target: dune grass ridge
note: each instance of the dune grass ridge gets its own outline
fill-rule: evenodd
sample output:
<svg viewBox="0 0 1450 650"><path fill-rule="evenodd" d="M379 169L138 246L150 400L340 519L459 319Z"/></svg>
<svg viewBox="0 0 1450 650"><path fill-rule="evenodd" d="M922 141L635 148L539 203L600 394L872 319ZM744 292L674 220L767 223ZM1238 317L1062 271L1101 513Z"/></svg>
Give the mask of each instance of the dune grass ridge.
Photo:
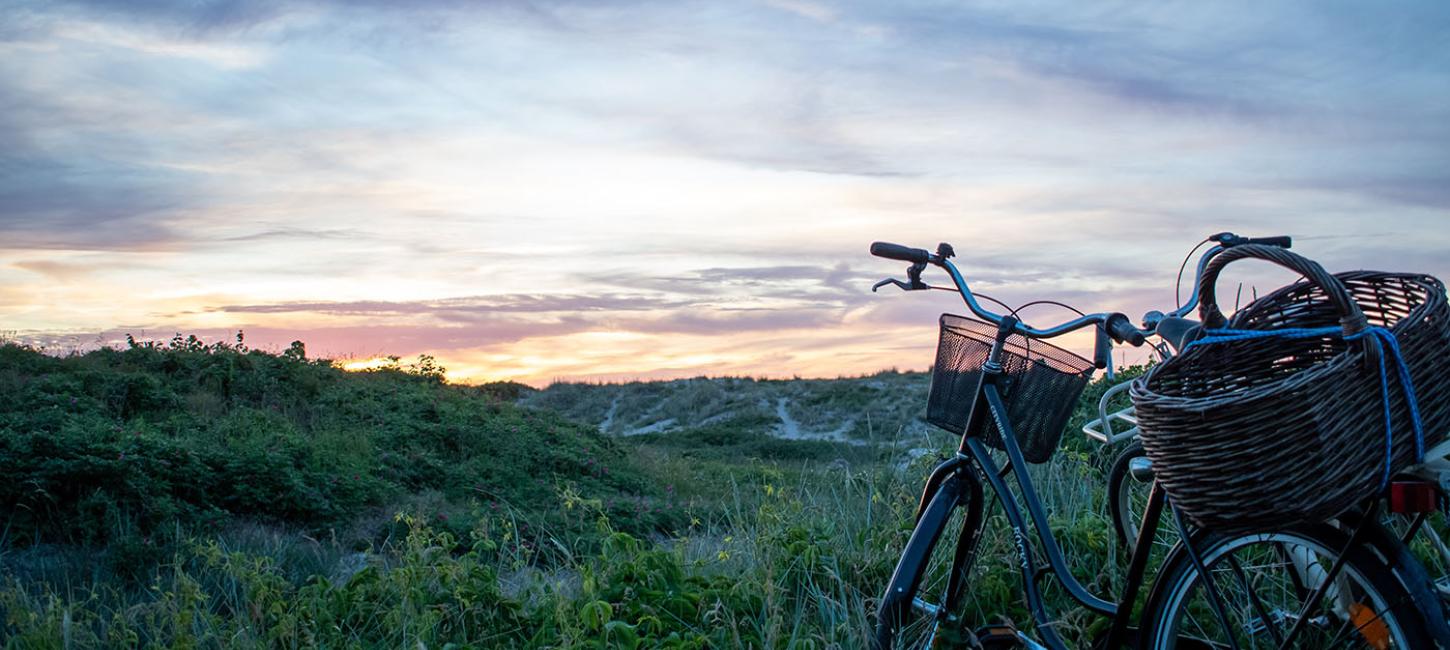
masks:
<svg viewBox="0 0 1450 650"><path fill-rule="evenodd" d="M6 524L0 544L0 634L11 647L687 647L859 647L869 635L874 604L909 533L918 490L930 464L956 440L919 422L927 378L898 372L841 380L759 381L731 378L588 387L558 386L538 393L513 385L447 385L435 363L401 364L365 372L344 372L327 360L310 359L301 343L276 354L179 338L58 357L13 344L0 346L0 390L13 397L0 406L0 486ZM1064 454L1034 469L1082 579L1108 589L1114 559L1099 492L1104 455L1071 435ZM984 543L973 614L1026 620L1016 593L1012 540L1001 526ZM785 436L779 408L807 430L829 430L852 416L872 424L839 440ZM675 425L633 435L602 425L615 402L616 421L674 417ZM1086 635L1095 622L1068 612L1063 628Z"/></svg>

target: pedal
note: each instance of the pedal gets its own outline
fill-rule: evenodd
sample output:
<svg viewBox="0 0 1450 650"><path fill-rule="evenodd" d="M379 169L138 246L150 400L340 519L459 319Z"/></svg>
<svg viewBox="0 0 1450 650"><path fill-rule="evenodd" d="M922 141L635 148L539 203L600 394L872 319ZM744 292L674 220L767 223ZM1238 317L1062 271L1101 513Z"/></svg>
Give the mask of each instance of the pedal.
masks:
<svg viewBox="0 0 1450 650"><path fill-rule="evenodd" d="M976 631L978 647L984 650L1005 650L1021 648L1021 644L1015 628L1005 625L990 625L981 627Z"/></svg>

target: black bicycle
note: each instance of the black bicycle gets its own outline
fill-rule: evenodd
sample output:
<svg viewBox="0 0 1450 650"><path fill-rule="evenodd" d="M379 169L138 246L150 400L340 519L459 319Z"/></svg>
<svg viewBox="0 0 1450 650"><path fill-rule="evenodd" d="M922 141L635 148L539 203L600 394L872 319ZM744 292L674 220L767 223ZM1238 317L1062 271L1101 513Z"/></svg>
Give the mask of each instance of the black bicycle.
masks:
<svg viewBox="0 0 1450 650"><path fill-rule="evenodd" d="M1091 594L1070 572L1025 465L1052 456L1070 410L1094 369L1108 366L1112 341L1140 346L1154 328L1138 329L1121 313L1086 314L1050 328L1030 328L1015 317L984 310L950 259L955 253L947 243L932 251L876 242L871 254L910 263L907 280L882 280L905 290L929 289L920 276L929 264L945 270L976 320L944 314L928 409L928 421L963 435L956 454L933 469L923 490L913 530L878 608L875 645L879 648L978 647L1066 648L1047 611L1039 580L1050 573L1072 599L1089 611L1112 619L1099 647L1207 648L1310 647L1421 648L1448 637L1423 615L1434 599L1426 576L1397 540L1379 530L1371 513L1353 527L1312 526L1256 535L1225 536L1189 530L1166 502L1162 488L1152 483L1121 592L1115 603ZM1023 594L1035 625L1035 639L1018 629L993 626L969 630L958 617L986 521L985 483L1003 508L1018 551ZM1132 614L1148 567L1150 547L1166 507L1183 541L1164 560L1137 629ZM1098 344L1092 362L1045 342L1049 338L1090 327L1096 328ZM1048 564L1043 572L1026 532L1029 518ZM1005 451L1005 464L998 465L987 445ZM1006 483L1014 475L1017 494Z"/></svg>

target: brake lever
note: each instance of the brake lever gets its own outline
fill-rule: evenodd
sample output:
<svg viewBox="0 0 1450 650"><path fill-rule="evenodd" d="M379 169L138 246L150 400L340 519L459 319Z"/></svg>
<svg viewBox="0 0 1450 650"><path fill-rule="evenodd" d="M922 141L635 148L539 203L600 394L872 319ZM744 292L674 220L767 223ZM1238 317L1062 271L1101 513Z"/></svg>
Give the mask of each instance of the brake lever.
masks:
<svg viewBox="0 0 1450 650"><path fill-rule="evenodd" d="M871 289L874 294L878 289L889 284L894 285L904 291L911 291L912 289L910 285L900 280L893 278L886 278L874 284Z"/></svg>
<svg viewBox="0 0 1450 650"><path fill-rule="evenodd" d="M909 267L907 272L909 283L892 278L885 279L873 285L872 290L874 294L880 287L890 284L894 285L904 291L912 291L929 289L930 287L921 281L921 273L927 267L926 263L916 263Z"/></svg>

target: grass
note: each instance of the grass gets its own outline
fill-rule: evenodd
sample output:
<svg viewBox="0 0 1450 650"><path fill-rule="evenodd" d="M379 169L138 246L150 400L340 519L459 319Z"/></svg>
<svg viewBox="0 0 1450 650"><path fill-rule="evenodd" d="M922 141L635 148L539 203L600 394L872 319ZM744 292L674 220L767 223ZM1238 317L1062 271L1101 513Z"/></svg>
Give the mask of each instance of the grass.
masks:
<svg viewBox="0 0 1450 650"><path fill-rule="evenodd" d="M281 355L180 339L57 358L12 345L0 346L0 390L17 397L0 406L0 474L5 523L0 545L0 641L7 647L359 647L682 647L861 647L870 633L875 602L910 531L918 490L937 454L950 449L956 438L905 423L868 431L869 445L775 438L774 410L740 407L787 395L804 426L828 426L853 407L900 413L920 411L921 403L886 406L886 395L925 389L920 375L891 373L837 383L705 380L621 389L558 388L537 396L516 385L465 387L444 385L431 361L366 373L345 373L307 356L301 344ZM1070 434L1063 454L1032 470L1076 575L1100 595L1111 592L1117 563L1100 490L1108 456ZM1014 543L998 506L974 578L968 619L1029 621L1019 597ZM620 423L670 416L680 427L626 438L606 437L545 407L567 409L567 391L576 390L575 418L618 401ZM1050 591L1062 634L1083 641L1101 624ZM648 395L675 403L645 416Z"/></svg>
<svg viewBox="0 0 1450 650"><path fill-rule="evenodd" d="M600 425L607 432L619 435L681 431L731 420L765 424L761 431L780 430L784 424L781 414L797 425L806 437L835 433L859 441L880 441L905 428L916 434L926 428L921 421L929 379L928 374L887 371L864 377L828 380L810 379L776 380L745 378L697 378L668 381L603 384L558 383L523 399L526 404L556 411L576 420Z"/></svg>

